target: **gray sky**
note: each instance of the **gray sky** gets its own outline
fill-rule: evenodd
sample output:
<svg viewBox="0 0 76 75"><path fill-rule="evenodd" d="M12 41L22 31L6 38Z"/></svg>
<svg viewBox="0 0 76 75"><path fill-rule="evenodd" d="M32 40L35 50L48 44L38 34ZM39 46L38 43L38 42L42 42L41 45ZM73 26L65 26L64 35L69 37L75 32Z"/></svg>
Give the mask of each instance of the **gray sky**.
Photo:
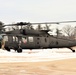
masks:
<svg viewBox="0 0 76 75"><path fill-rule="evenodd" d="M76 20L76 0L0 0L0 21L4 22L5 23L9 23L21 21L26 22L44 22L59 21L74 20Z"/></svg>

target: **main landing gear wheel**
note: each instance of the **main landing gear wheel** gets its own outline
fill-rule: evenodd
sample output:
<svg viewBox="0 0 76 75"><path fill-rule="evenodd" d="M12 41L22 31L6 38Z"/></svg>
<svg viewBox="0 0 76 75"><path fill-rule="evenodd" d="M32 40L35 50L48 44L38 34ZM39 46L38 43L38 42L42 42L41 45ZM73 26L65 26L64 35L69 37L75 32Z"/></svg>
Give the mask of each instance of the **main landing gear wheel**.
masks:
<svg viewBox="0 0 76 75"><path fill-rule="evenodd" d="M17 51L19 53L23 52L22 51L22 48L18 48Z"/></svg>
<svg viewBox="0 0 76 75"><path fill-rule="evenodd" d="M6 47L5 49L10 52L11 51L9 47Z"/></svg>

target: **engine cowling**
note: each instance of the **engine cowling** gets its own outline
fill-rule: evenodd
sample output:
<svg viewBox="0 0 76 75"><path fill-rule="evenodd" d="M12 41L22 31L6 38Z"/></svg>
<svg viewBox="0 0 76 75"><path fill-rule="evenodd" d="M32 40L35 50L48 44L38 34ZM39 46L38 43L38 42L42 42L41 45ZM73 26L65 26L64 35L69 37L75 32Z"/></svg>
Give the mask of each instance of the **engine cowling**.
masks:
<svg viewBox="0 0 76 75"><path fill-rule="evenodd" d="M45 31L41 30L33 30L23 29L22 31L21 29L21 34L26 35L40 35L49 34Z"/></svg>

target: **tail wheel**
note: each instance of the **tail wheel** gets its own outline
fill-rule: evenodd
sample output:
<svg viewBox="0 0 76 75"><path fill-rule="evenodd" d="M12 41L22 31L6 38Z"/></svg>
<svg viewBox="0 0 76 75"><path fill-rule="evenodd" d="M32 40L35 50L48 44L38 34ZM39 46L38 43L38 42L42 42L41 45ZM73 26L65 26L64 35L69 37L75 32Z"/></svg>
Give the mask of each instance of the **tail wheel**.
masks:
<svg viewBox="0 0 76 75"><path fill-rule="evenodd" d="M72 52L75 52L75 50L72 50Z"/></svg>
<svg viewBox="0 0 76 75"><path fill-rule="evenodd" d="M23 52L22 51L22 48L18 48L17 51L19 53Z"/></svg>
<svg viewBox="0 0 76 75"><path fill-rule="evenodd" d="M71 49L72 52L74 52L76 51L71 48L68 49Z"/></svg>

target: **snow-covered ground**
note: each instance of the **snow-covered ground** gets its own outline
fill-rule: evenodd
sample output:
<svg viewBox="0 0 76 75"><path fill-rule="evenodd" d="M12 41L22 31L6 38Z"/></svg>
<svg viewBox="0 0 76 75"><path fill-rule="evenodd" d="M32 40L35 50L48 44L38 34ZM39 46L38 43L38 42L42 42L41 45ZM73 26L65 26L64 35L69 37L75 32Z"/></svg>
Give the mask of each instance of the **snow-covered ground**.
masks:
<svg viewBox="0 0 76 75"><path fill-rule="evenodd" d="M10 51L12 52L8 52L4 50L0 49L0 63L11 62L36 62L49 61L59 60L63 59L76 58L76 51L75 53L71 53L73 52L69 49L65 48L61 49L62 48L58 49L39 49L41 50L37 49L31 51L29 50L23 50L23 52L22 53L18 53L13 50Z"/></svg>

